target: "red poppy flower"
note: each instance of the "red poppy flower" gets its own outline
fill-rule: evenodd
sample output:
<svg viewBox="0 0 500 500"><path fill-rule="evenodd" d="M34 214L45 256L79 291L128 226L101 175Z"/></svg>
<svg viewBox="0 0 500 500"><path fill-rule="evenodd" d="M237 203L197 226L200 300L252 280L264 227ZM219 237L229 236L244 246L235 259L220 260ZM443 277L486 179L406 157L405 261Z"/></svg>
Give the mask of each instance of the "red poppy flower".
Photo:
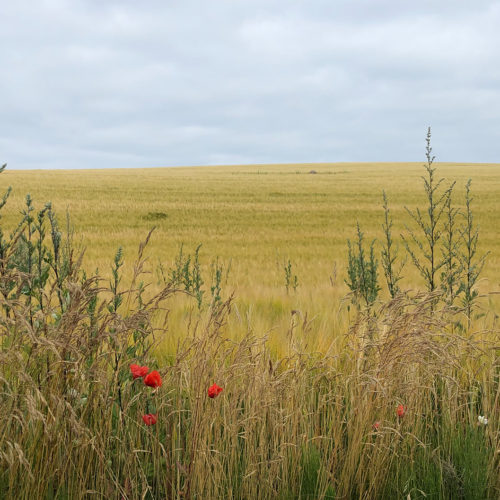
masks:
<svg viewBox="0 0 500 500"><path fill-rule="evenodd" d="M401 418L402 417L405 415L406 411L406 407L404 407L401 403L397 408L397 416Z"/></svg>
<svg viewBox="0 0 500 500"><path fill-rule="evenodd" d="M157 415L155 414L146 414L141 417L146 425L149 426L156 424L157 420Z"/></svg>
<svg viewBox="0 0 500 500"><path fill-rule="evenodd" d="M147 366L140 366L136 364L131 364L130 366L130 370L134 379L141 377L145 377L147 374L149 370Z"/></svg>
<svg viewBox="0 0 500 500"><path fill-rule="evenodd" d="M208 395L210 398L214 398L220 394L223 390L223 388L214 383L208 390Z"/></svg>
<svg viewBox="0 0 500 500"><path fill-rule="evenodd" d="M380 423L381 422L377 421L373 424L373 428L376 432L378 430L380 426Z"/></svg>
<svg viewBox="0 0 500 500"><path fill-rule="evenodd" d="M146 375L144 379L144 383L149 386L155 388L162 386L162 382L160 374L155 370L152 371L152 372Z"/></svg>

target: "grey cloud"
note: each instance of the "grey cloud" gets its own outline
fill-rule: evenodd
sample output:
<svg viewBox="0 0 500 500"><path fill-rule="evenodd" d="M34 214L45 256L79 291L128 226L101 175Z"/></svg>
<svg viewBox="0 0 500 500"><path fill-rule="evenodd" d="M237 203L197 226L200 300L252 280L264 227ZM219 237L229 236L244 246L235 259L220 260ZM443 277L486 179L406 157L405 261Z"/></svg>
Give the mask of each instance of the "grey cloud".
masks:
<svg viewBox="0 0 500 500"><path fill-rule="evenodd" d="M239 0L163 2L45 0L1 4L0 58L3 67L0 82L0 162L8 161L10 168L87 168L267 162L421 160L426 126L433 125L435 148L440 160L455 161L499 161L500 72L498 62L500 10L499 2L454 0L412 2L391 0L314 0L291 2L283 0Z"/></svg>

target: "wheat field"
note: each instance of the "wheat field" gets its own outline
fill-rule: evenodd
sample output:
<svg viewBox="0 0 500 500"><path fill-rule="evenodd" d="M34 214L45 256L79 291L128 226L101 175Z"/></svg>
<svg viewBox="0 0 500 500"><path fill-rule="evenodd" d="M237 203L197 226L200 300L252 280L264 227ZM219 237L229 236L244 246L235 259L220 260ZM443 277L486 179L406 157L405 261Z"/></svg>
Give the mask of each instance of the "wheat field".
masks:
<svg viewBox="0 0 500 500"><path fill-rule="evenodd" d="M357 221L368 240L382 238L382 189L388 196L401 258L406 257L398 236L412 222L405 208L425 210L421 164L345 164L68 171L3 171L0 192L12 185L12 194L0 211L0 497L8 499L257 499L352 499L422 498L492 499L500 497L500 350L497 321L500 276L499 259L500 165L438 164L438 173L448 182L457 181L452 202L463 209L466 181L472 179L474 222L480 225L479 256L490 251L478 287L480 295L469 326L461 309L447 303L438 290L427 294L423 281L409 261L404 269L403 292L390 300L379 268L381 294L369 309L353 306L346 286L347 239L355 239ZM181 244L192 265L200 243L201 301L170 281ZM215 301L212 288L217 268L220 272L220 298ZM26 192L34 199L35 211L23 215ZM49 200L58 217L58 227L43 206ZM70 215L68 240L65 211Z"/></svg>
<svg viewBox="0 0 500 500"><path fill-rule="evenodd" d="M289 326L291 310L297 310L316 320L310 348L324 351L334 336L345 328L349 316L345 306L338 308L348 291L346 284L347 239L354 239L358 221L367 240L376 239L378 253L383 236L382 190L386 192L394 222L393 233L403 261L405 254L398 237L411 222L404 208L426 207L421 178L425 172L421 163L343 163L337 164L266 165L106 170L46 171L6 171L0 179L4 187L12 185L13 193L4 211L4 226L14 227L26 193L30 193L38 209L50 200L63 226L67 210L77 236L75 242L84 247L86 268L109 277L111 261L118 247L123 246L126 263L133 263L138 246L152 227L157 227L147 250L153 285L157 284L159 261L167 269L173 265L181 244L190 253L200 244L200 261L204 271L205 289L209 289L211 263L218 257L224 268L223 294L227 297L234 292L238 315L232 317L232 332L237 336L247 331L249 319L254 329L275 338L277 350ZM500 196L500 164L438 164L438 175L447 185L455 180L454 203L463 208L466 181L471 178L475 222L480 225L479 253L490 252L479 288L486 293L500 290ZM177 307L170 319L172 333L165 341L165 349L172 349L182 332L182 314ZM410 261L403 271L405 288L420 289L424 284ZM295 291L286 292L284 267L289 259L299 283ZM379 265L382 298L388 298L382 271ZM497 301L492 294L483 301L487 309ZM125 276L130 278L131 266L125 266Z"/></svg>

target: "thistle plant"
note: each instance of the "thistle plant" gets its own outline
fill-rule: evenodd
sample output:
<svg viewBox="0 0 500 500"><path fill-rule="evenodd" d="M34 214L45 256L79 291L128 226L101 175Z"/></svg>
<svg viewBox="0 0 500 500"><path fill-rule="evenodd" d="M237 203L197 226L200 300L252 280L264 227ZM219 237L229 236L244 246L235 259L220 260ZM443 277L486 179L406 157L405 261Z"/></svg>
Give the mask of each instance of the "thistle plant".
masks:
<svg viewBox="0 0 500 500"><path fill-rule="evenodd" d="M183 282L184 270L189 267L190 257L185 258L183 252L183 244L181 244L179 248L179 252L175 259L174 266L169 270L168 275L168 279L165 273L162 263L160 261L160 270L164 283L170 282L172 286L179 287L181 286Z"/></svg>
<svg viewBox="0 0 500 500"><path fill-rule="evenodd" d="M211 296L211 305L214 306L218 305L222 303L222 282L223 278L224 268L223 264L219 262L219 257L212 261L211 268L211 284L210 288ZM226 274L226 283L227 281L227 272Z"/></svg>
<svg viewBox="0 0 500 500"><path fill-rule="evenodd" d="M50 203L47 203L43 209L39 211L35 220L34 227L36 237L35 244L36 257L35 264L34 283L33 283L38 302L39 309L43 311L44 307L44 290L48 281L50 269L47 262L49 250L45 244L46 230L45 223L47 214L51 207Z"/></svg>
<svg viewBox="0 0 500 500"><path fill-rule="evenodd" d="M50 225L50 236L52 245L51 249L47 254L47 262L52 271L56 284L56 291L61 311L64 311L67 304L67 290L64 285L67 278L73 274L74 270L74 257L73 259L74 248L72 239L73 231L71 227L69 214L66 215L66 231L64 239L63 234L59 227L57 217L50 204L47 214Z"/></svg>
<svg viewBox="0 0 500 500"><path fill-rule="evenodd" d="M377 273L378 261L375 259L374 248L375 239L370 243L369 252L369 256L366 258L364 247L364 235L360 229L359 223L357 223L357 241L355 245L351 244L350 240L347 241L348 247L348 280L345 281L352 293L354 303L360 308L362 304L369 308L373 305L380 290Z"/></svg>
<svg viewBox="0 0 500 500"><path fill-rule="evenodd" d="M383 195L384 223L381 225L384 232L384 239L382 244L381 261L389 293L393 299L400 290L398 283L402 278L401 272L405 264L404 260L399 266L396 264L398 259L398 248L395 246L392 235L392 229L393 223L388 204L388 200L385 191L383 191Z"/></svg>
<svg viewBox="0 0 500 500"><path fill-rule="evenodd" d="M416 230L406 227L407 235L402 235L403 243L413 263L423 278L429 293L437 289L438 283L437 279L439 270L446 264L446 259L439 255L439 247L443 232L442 216L447 206L447 201L451 196L451 192L455 183L443 192L440 188L445 179L436 179L436 168L432 166L436 157L432 155L431 140L431 130L429 126L426 139L426 156L427 162L424 166L427 173L427 177L422 177L424 184L424 189L427 200L427 209L423 213L418 207L415 211L405 207L406 211L417 225Z"/></svg>
<svg viewBox="0 0 500 500"><path fill-rule="evenodd" d="M452 199L450 195L445 201L445 210L444 215L445 217L443 235L442 256L444 263L441 274L441 287L445 294L445 299L448 305L452 306L455 300L461 291L460 280L463 267L458 259L459 255L460 247L459 233L457 231L457 218L460 213L459 209L452 206Z"/></svg>
<svg viewBox="0 0 500 500"><path fill-rule="evenodd" d="M199 251L201 247L200 243L195 250L193 261L193 265L190 277L188 272L187 275L189 282L189 287L185 288L189 291L192 292L196 299L199 308L200 310L203 302L204 291L202 288L204 281L202 277L200 265L199 260Z"/></svg>
<svg viewBox="0 0 500 500"><path fill-rule="evenodd" d="M205 292L203 288L204 280L202 275L199 255L201 244L196 247L193 255L189 254L185 255L182 243L179 248L179 252L175 259L173 267L166 271L161 261L158 266L158 272L164 285L167 285L184 290L195 298L199 309L201 309Z"/></svg>
<svg viewBox="0 0 500 500"><path fill-rule="evenodd" d="M0 227L0 276L2 277L6 274L8 259L7 260L9 249L12 245L12 241L17 238L13 234L9 240L4 233L1 224ZM9 283L2 279L0 283L0 291L4 300L4 310L8 315L8 308L5 302L12 288L12 283ZM0 204L0 220L1 218L1 211L6 204L10 195L12 188L9 186L3 195ZM6 163L0 167L0 174L6 169ZM19 231L16 235L20 235Z"/></svg>
<svg viewBox="0 0 500 500"><path fill-rule="evenodd" d="M119 247L115 255L112 268L111 267L112 274L112 278L110 282L110 288L112 295L112 301L109 307L110 312L112 312L116 314L123 300L123 297L121 293L119 293L119 286L121 279L120 269L123 265L123 251L122 247Z"/></svg>
<svg viewBox="0 0 500 500"><path fill-rule="evenodd" d="M482 271L489 252L480 256L477 255L477 247L479 236L479 226L475 225L472 211L471 180L469 179L466 185L465 210L464 216L465 222L460 234L462 245L462 250L457 255L463 273L460 285L460 290L463 294L462 302L467 316L469 329L471 324L472 311L476 303L478 297L478 293L476 287L479 277Z"/></svg>
<svg viewBox="0 0 500 500"><path fill-rule="evenodd" d="M17 254L17 264L18 268L26 273L27 277L20 293L26 296L26 303L28 308L30 324L33 326L33 317L32 298L34 289L33 284L34 277L33 272L33 268L35 257L35 247L33 243L34 227L34 219L33 215L34 209L31 195L27 194L25 199L26 205L25 209L21 212L25 222L25 230L21 236Z"/></svg>
<svg viewBox="0 0 500 500"><path fill-rule="evenodd" d="M0 266L2 266L5 255L8 248L9 244L5 237L1 225L0 227ZM3 195L0 204L0 212L6 204L11 192L12 188L9 186L6 191ZM6 163L0 167L0 174L6 169ZM0 218L1 220L1 213Z"/></svg>

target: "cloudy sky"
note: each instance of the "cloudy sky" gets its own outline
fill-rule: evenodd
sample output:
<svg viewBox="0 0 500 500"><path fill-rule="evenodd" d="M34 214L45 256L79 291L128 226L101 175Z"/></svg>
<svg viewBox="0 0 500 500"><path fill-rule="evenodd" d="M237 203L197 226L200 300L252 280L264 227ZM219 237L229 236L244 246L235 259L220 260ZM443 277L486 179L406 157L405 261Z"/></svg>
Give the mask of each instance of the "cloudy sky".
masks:
<svg viewBox="0 0 500 500"><path fill-rule="evenodd" d="M434 153L443 161L500 162L500 2L483 0L236 0L19 0L0 1L0 163L8 162L9 168L92 168L259 163L362 161L417 161L423 159L427 126L432 125Z"/></svg>

